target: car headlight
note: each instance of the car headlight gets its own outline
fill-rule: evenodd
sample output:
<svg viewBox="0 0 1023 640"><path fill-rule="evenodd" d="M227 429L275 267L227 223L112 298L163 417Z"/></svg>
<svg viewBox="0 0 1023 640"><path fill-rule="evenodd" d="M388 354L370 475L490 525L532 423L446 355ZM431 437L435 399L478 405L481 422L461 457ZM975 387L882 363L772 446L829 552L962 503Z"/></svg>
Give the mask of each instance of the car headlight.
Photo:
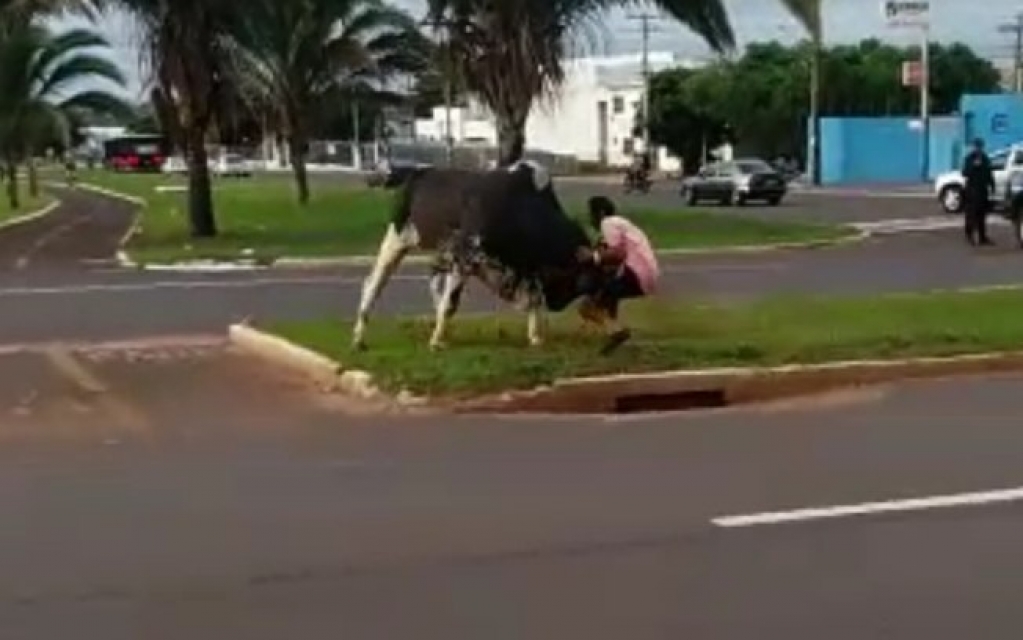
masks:
<svg viewBox="0 0 1023 640"><path fill-rule="evenodd" d="M739 189L744 190L748 190L750 187L750 176L743 176L738 179L736 184Z"/></svg>

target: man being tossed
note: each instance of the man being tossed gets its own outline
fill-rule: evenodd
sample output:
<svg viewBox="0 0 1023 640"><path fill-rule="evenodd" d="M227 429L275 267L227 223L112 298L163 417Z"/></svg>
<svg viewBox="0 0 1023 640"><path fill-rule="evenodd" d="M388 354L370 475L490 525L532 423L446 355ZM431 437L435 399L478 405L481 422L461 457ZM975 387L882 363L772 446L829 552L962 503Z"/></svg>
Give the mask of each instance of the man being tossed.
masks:
<svg viewBox="0 0 1023 640"><path fill-rule="evenodd" d="M657 259L645 233L629 220L617 213L614 203L607 197L597 196L590 199L588 204L591 225L601 236L594 250L584 248L579 251L579 261L591 261L606 270L606 274L584 302L579 312L586 318L597 321L608 321L611 334L601 351L602 356L610 354L631 337L631 331L618 322L619 301L649 296L654 292L660 275Z"/></svg>

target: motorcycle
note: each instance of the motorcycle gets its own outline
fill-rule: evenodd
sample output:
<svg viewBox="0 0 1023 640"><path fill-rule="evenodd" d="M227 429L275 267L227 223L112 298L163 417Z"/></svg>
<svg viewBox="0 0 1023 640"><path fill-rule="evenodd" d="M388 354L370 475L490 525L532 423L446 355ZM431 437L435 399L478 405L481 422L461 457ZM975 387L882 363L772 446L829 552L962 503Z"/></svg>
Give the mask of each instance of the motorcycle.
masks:
<svg viewBox="0 0 1023 640"><path fill-rule="evenodd" d="M635 169L630 169L625 173L624 184L625 193L629 194L635 191L647 194L652 186L652 181L649 172Z"/></svg>

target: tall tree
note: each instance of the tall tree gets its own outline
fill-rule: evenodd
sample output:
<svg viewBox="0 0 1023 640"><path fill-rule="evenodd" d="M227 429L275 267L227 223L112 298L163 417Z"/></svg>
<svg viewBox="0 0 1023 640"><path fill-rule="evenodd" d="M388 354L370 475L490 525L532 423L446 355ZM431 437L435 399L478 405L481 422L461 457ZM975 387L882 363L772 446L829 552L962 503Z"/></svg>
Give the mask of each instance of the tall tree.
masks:
<svg viewBox="0 0 1023 640"><path fill-rule="evenodd" d="M611 7L635 4L626 0L436 0L428 0L428 19L441 27L454 52L455 63L470 92L478 96L494 114L497 122L499 145L499 164L507 165L519 159L524 152L526 120L536 99L556 90L564 79L563 63L568 54L571 40L594 32L587 29ZM734 38L722 0L657 0L652 3L688 27L718 52L733 47Z"/></svg>
<svg viewBox="0 0 1023 640"><path fill-rule="evenodd" d="M807 148L805 136L809 106L806 99L810 80L807 63L812 44L785 47L777 43L751 44L741 58L696 70L671 70L654 74L652 82L652 132L654 140L686 158L690 167L695 143L705 137L713 145L720 127L727 123L733 127L741 152L769 156L782 154L800 157ZM917 90L900 85L901 62L918 58L919 52L913 48L899 48L871 39L852 45L842 45L821 50L821 72L829 81L822 86L820 112L829 116L876 116L916 114L919 100ZM957 110L959 98L963 93L986 93L999 91L999 76L992 64L961 44L932 46L932 68L942 70L931 89L934 113L951 113Z"/></svg>
<svg viewBox="0 0 1023 640"><path fill-rule="evenodd" d="M67 145L72 135L73 123L82 113L127 115L132 109L116 95L101 88L75 90L76 86L101 80L121 88L125 87L125 78L115 63L95 51L110 47L103 37L89 31L78 29L55 35L46 28L33 23L0 38L0 136L5 173L8 179L8 194L12 207L18 207L17 165L24 161L29 163L30 186L34 194L37 190L32 158L41 141L57 137Z"/></svg>
<svg viewBox="0 0 1023 640"><path fill-rule="evenodd" d="M134 17L142 37L145 62L154 82L154 104L173 141L186 152L189 167L188 210L192 237L212 237L218 233L212 197L206 140L224 94L237 84L237 48L231 37L232 29L236 28L240 14L248 9L248 4L230 0L113 0Z"/></svg>
<svg viewBox="0 0 1023 640"><path fill-rule="evenodd" d="M410 15L379 0L249 0L237 33L241 45L249 54L251 79L267 102L278 107L277 121L283 125L290 152L300 202L304 204L310 199L306 163L312 116L323 107L325 100L347 88L350 96L356 87L368 89L380 80L402 71L417 71L424 66L427 47Z"/></svg>

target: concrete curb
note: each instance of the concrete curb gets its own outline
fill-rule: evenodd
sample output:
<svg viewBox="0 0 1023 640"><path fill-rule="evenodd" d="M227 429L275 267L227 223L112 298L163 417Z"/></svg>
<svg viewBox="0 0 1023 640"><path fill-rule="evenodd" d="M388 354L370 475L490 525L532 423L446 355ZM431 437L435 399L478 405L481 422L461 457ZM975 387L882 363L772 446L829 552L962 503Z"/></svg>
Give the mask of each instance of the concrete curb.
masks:
<svg viewBox="0 0 1023 640"><path fill-rule="evenodd" d="M246 324L232 324L228 330L229 342L241 351L275 365L280 366L306 377L329 391L336 391L363 399L379 398L382 394L375 385L372 377L368 372L357 370L345 370L341 364L316 352L298 345L285 339L254 328Z"/></svg>
<svg viewBox="0 0 1023 640"><path fill-rule="evenodd" d="M677 409L746 404L817 393L844 387L879 384L907 380L1017 371L1023 370L1023 350L947 357L912 358L895 360L845 361L809 365L691 370L557 380L552 386L530 391L506 393L465 403L458 409L473 412L617 413L629 410L622 407L643 405Z"/></svg>
<svg viewBox="0 0 1023 640"><path fill-rule="evenodd" d="M370 372L344 369L341 364L314 351L244 324L234 324L229 329L229 341L242 351L305 376L329 390L364 399L388 399L402 405L431 404L459 413L545 413L610 414L634 411L675 410L748 404L823 392L840 388L918 379L1023 371L1023 351L996 352L944 357L928 357L882 360L840 361L816 364L769 367L736 367L560 379L551 385L531 390L513 391L472 399L417 398L405 391L392 398L377 388Z"/></svg>
<svg viewBox="0 0 1023 640"><path fill-rule="evenodd" d="M280 258L272 261L267 264L252 260L217 261L213 260L184 262L165 264L156 263L139 265L141 269L159 271L181 271L194 272L231 270L233 266L238 269L310 270L328 268L365 267L373 266L376 256L348 256L328 258ZM671 249L657 252L658 257L665 258L695 256L766 253L774 251L793 250L806 250L852 244L864 241L874 234L870 231L860 230L843 237L796 243L782 243L767 245L747 245L684 249ZM427 265L431 263L431 256L413 255L404 259L403 264L418 265Z"/></svg>
<svg viewBox="0 0 1023 640"><path fill-rule="evenodd" d="M30 213L15 217L0 223L0 230L12 228L41 218L51 213L61 205L60 199L54 199L54 201L42 208L36 211Z"/></svg>

